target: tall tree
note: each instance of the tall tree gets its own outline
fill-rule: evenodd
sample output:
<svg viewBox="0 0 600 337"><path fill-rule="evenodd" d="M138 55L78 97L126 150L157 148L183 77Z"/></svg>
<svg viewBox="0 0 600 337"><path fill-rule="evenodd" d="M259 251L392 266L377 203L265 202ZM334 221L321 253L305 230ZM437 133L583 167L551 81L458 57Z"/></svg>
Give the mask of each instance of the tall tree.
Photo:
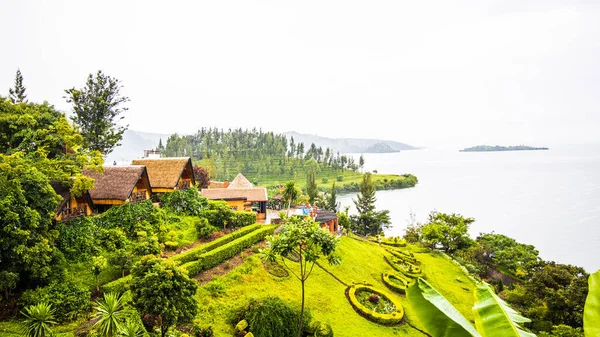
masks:
<svg viewBox="0 0 600 337"><path fill-rule="evenodd" d="M120 126L116 123L124 118L121 114L129 109L121 105L131 100L128 97L119 95L122 87L119 80L104 74L102 71L98 71L96 75L89 75L84 88L78 89L73 88L65 90L68 95L64 97L68 103L72 103L74 115L71 118L80 131L84 139L84 146L92 150L96 150L106 156L117 146L122 139L123 134L128 126Z"/></svg>
<svg viewBox="0 0 600 337"><path fill-rule="evenodd" d="M331 191L328 197L327 198L327 208L328 210L336 213L339 207L339 203L337 201L337 190L335 182L333 182Z"/></svg>
<svg viewBox="0 0 600 337"><path fill-rule="evenodd" d="M290 181L285 184L284 190L282 193L283 198L288 204L288 210L287 212L289 216L289 211L293 202L295 202L298 197L299 197L301 193L298 189L293 181Z"/></svg>
<svg viewBox="0 0 600 337"><path fill-rule="evenodd" d="M26 89L23 84L23 77L20 71L20 69L18 69L16 73L15 80L14 88L9 88L9 98L12 103L15 104L26 102L27 102L27 98L26 100L27 95L25 93Z"/></svg>
<svg viewBox="0 0 600 337"><path fill-rule="evenodd" d="M364 167L365 161L363 156L362 153L359 159L359 166L361 170L362 171Z"/></svg>
<svg viewBox="0 0 600 337"><path fill-rule="evenodd" d="M391 223L388 210L376 211L375 206L376 199L375 194L376 188L370 172L363 175L363 179L359 185L359 194L357 194L357 199L353 201L359 214L351 216L351 226L353 231L361 235L378 235L385 229L389 228Z"/></svg>
<svg viewBox="0 0 600 337"><path fill-rule="evenodd" d="M327 258L330 264L339 264L339 259L335 254L338 242L337 238L332 234L325 230L319 227L318 223L308 218L290 217L283 220L285 221L281 231L277 236L268 238L269 248L262 252L262 256L266 261L275 262L278 256L284 265L301 283L302 294L301 311L299 322L298 337L301 337L305 302L305 282L311 274L317 260L323 256ZM291 258L294 254L299 260L299 271L294 271L296 267L292 268L287 265L286 258Z"/></svg>

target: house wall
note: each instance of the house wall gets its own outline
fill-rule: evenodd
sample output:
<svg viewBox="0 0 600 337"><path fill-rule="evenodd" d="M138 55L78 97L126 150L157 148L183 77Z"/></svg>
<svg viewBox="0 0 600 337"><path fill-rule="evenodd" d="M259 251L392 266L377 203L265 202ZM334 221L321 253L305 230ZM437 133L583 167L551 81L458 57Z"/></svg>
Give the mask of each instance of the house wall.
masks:
<svg viewBox="0 0 600 337"><path fill-rule="evenodd" d="M146 199L150 199L151 196L149 192L149 183L145 177L145 175L142 175L136 184L133 190L133 193L135 193L139 191L145 191L146 197Z"/></svg>
<svg viewBox="0 0 600 337"><path fill-rule="evenodd" d="M62 210L70 208L74 208L80 206L85 206L85 215L88 216L92 214L93 210L86 197L84 196L77 198L73 196L71 196L70 200L66 203L63 209L59 210L59 211L55 219L59 221L63 220L61 213Z"/></svg>
<svg viewBox="0 0 600 337"><path fill-rule="evenodd" d="M245 200L226 200L227 204L229 205L231 209L239 211L244 211L244 208Z"/></svg>

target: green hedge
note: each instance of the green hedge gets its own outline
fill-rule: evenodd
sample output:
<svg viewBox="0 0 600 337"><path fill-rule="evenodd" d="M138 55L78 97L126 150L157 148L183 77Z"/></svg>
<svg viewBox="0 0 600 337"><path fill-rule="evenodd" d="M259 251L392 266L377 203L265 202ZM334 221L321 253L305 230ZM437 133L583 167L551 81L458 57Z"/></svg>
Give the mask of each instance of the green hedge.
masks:
<svg viewBox="0 0 600 337"><path fill-rule="evenodd" d="M414 283L417 280L406 277L405 275L392 273L383 273L382 280L384 284L394 291L401 294L405 294L406 288ZM400 285L391 279L396 279L404 283L404 285Z"/></svg>
<svg viewBox="0 0 600 337"><path fill-rule="evenodd" d="M405 241L401 240L397 242L391 241L389 241L383 240L381 243L388 246L397 247L406 247L407 243Z"/></svg>
<svg viewBox="0 0 600 337"><path fill-rule="evenodd" d="M131 275L126 275L128 276L123 277L111 282L105 284L101 286L101 289L103 293L113 292L116 293L121 294L129 290L129 286L132 278Z"/></svg>
<svg viewBox="0 0 600 337"><path fill-rule="evenodd" d="M415 258L413 253L412 252L408 252L408 253L403 251L390 249L386 249L386 251L393 255L395 257L407 263L414 264L412 265L417 265L418 263L417 259Z"/></svg>
<svg viewBox="0 0 600 337"><path fill-rule="evenodd" d="M420 268L409 263L404 261L395 261L390 257L386 255L384 257L385 259L392 268L401 273L409 277L410 278L415 278L423 276L423 274ZM407 268L400 264L401 263L408 265L409 265L409 268ZM411 266L412 268L411 270L410 268Z"/></svg>
<svg viewBox="0 0 600 337"><path fill-rule="evenodd" d="M194 261L200 256L205 253L211 250L215 249L228 243L236 239L254 231L260 228L262 225L258 224L254 224L256 225L247 226L236 231L208 243L191 249L183 253L171 257L172 260L180 262L182 264Z"/></svg>
<svg viewBox="0 0 600 337"><path fill-rule="evenodd" d="M348 288L348 299L355 310L364 317L374 322L384 325L394 325L400 323L404 315L404 310L401 304L389 295L371 287L363 285L353 285ZM396 308L396 310L390 314L383 314L374 312L370 309L360 303L357 299L355 294L358 289L363 289L377 294L381 297L385 298L392 302Z"/></svg>
<svg viewBox="0 0 600 337"><path fill-rule="evenodd" d="M235 227L233 228L244 227L249 226L256 223L257 219L257 214L253 212L246 212L241 211L237 212L234 212L230 219L229 220L228 226Z"/></svg>
<svg viewBox="0 0 600 337"><path fill-rule="evenodd" d="M195 275L204 270L211 268L243 251L243 250L264 239L268 235L273 234L276 226L261 226L265 227L255 231L215 249L209 251L197 257L197 260L184 264L182 267L188 270L189 275L191 276Z"/></svg>

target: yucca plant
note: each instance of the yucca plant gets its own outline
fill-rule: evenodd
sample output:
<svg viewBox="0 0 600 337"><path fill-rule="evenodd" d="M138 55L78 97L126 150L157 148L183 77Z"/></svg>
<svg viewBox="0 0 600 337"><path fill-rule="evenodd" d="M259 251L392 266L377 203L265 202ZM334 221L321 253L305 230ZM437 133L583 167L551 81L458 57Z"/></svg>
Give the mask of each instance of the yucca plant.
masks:
<svg viewBox="0 0 600 337"><path fill-rule="evenodd" d="M520 315L495 294L489 285L482 283L478 285L474 294L475 300L473 311L475 318L475 328L471 325L467 319L441 294L424 280L419 278L417 282L407 288L407 296L412 305L415 312L424 325L426 330L434 337L535 337L535 334L523 330L519 324L531 321Z"/></svg>
<svg viewBox="0 0 600 337"><path fill-rule="evenodd" d="M121 329L119 333L119 337L142 337L144 333L138 324L131 320L127 320L123 328Z"/></svg>
<svg viewBox="0 0 600 337"><path fill-rule="evenodd" d="M123 314L123 305L124 301L122 296L119 296L115 293L106 293L102 301L98 300L95 304L94 310L96 311L95 318L99 320L93 326L102 337L116 337L121 329L121 322Z"/></svg>
<svg viewBox="0 0 600 337"><path fill-rule="evenodd" d="M22 314L25 315L23 335L27 337L48 337L54 335L52 331L51 326L57 323L54 319L54 311L51 306L51 304L45 303L37 303L39 304L28 306Z"/></svg>

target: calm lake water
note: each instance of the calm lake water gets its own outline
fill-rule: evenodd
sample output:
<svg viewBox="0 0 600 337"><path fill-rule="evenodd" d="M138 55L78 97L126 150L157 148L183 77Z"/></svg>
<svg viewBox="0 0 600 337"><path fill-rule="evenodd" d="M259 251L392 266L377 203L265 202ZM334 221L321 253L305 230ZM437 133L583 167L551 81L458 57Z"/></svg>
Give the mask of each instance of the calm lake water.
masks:
<svg viewBox="0 0 600 337"><path fill-rule="evenodd" d="M486 152L463 153L456 150L444 150L428 149L388 154L365 154L365 169L371 171L375 169L382 173L412 173L418 177L419 183L415 188L377 192L377 209L389 209L392 220L392 228L385 233L389 236L403 235L412 211L418 221L423 222L431 210L449 213L456 213L475 218L470 231L473 237L482 232L494 232L504 234L520 242L535 245L543 259L582 266L590 273L600 268L600 145L554 147L547 151ZM353 194L338 197L343 207L352 205L350 213L354 212Z"/></svg>

